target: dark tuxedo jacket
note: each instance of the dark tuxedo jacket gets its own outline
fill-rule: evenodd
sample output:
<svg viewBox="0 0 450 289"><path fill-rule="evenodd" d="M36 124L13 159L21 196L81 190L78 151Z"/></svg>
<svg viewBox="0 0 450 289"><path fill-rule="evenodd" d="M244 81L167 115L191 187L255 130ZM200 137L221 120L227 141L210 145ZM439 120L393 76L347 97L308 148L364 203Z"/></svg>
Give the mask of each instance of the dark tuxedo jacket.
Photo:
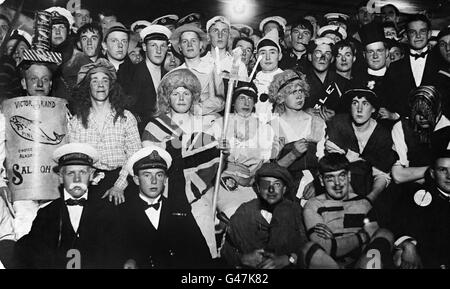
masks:
<svg viewBox="0 0 450 289"><path fill-rule="evenodd" d="M409 52L408 52L403 59L397 61L391 64L386 73L385 77L384 92L383 94L386 107L389 111L398 113L404 117L409 117L410 111L408 100L408 96L413 89L417 88L412 71ZM438 62L431 52L428 54L421 83L420 84L421 86L426 85L434 85L439 66Z"/></svg>
<svg viewBox="0 0 450 289"><path fill-rule="evenodd" d="M447 224L450 217L450 199L443 196L433 184L429 187L426 183L425 185L417 185L405 186L405 188L401 193L401 198L395 205L394 216L393 214L391 225L389 229L393 232L396 238L407 236L414 238L417 242L417 248L423 264L424 268L440 268L444 266L448 269L450 265L450 249L449 245L450 239L450 226ZM420 206L415 203L414 198L414 194L421 189L427 190L432 196L432 200L430 204L426 206Z"/></svg>
<svg viewBox="0 0 450 289"><path fill-rule="evenodd" d="M133 77L131 80L132 85L130 85L130 93L133 97L135 101L132 111L138 118L138 127L141 134L152 116L155 110L156 101L157 97L157 92L154 86L153 81L145 60L136 65ZM161 70L161 75L163 75L163 70Z"/></svg>
<svg viewBox="0 0 450 289"><path fill-rule="evenodd" d="M110 244L115 243L117 238L113 233L118 232L115 228L117 221L117 210L112 203L106 202L98 202L90 198L85 205L82 213L78 230L75 232L71 224L68 210L63 198L54 201L45 207L40 209L29 233L21 238L16 244L15 253L20 268L53 268L64 269L74 256L67 256L69 249L77 249L80 253L80 262L81 268L112 268L111 259L114 254L111 250Z"/></svg>
<svg viewBox="0 0 450 289"><path fill-rule="evenodd" d="M161 202L159 226L157 230L153 225L148 218L145 212L146 204L138 195L138 188L134 187L135 191L127 193L127 200L121 208L121 223L122 241L117 249L121 256L118 262L119 266L124 264L127 259L135 259L138 268L170 269L189 268L209 268L212 261L208 246L193 216L189 210L177 208L172 201L163 198ZM185 193L181 191L177 193Z"/></svg>

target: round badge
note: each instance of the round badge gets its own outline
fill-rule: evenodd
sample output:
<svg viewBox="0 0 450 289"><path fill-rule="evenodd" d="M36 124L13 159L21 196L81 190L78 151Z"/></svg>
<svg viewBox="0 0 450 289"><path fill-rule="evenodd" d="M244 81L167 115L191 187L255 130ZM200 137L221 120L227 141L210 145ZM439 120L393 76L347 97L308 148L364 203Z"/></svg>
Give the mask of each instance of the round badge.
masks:
<svg viewBox="0 0 450 289"><path fill-rule="evenodd" d="M428 206L431 202L432 201L432 197L430 193L422 189L421 189L414 194L414 200L416 204L422 207Z"/></svg>

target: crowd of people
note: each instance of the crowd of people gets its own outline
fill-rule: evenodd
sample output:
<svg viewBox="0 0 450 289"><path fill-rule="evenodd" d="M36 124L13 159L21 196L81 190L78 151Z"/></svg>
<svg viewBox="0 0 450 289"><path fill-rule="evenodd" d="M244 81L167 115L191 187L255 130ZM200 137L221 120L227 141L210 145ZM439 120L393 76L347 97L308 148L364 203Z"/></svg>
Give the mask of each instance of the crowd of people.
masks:
<svg viewBox="0 0 450 289"><path fill-rule="evenodd" d="M354 15L333 12L322 15L302 14L290 23L280 15L263 18L257 28L232 22L224 15L205 17L197 12L185 16L165 15L151 21L138 20L127 28L112 11L103 11L96 16L84 6L71 13L62 7L52 7L35 14L36 36L21 30L6 16L0 15L2 52L0 67L0 96L2 101L21 96L59 97L67 101L67 133L64 143L51 151L60 185L60 195L50 200L45 192L33 192L33 198L16 200L9 184L0 178L0 264L7 268L249 268L257 269L308 268L450 268L450 199L450 25L433 36L431 20L424 14L404 15L392 4L382 6L380 14L373 14L364 0L355 7ZM0 113L0 161L4 164L7 119ZM41 38L47 15L49 46ZM11 179L7 170L2 168L3 179Z"/></svg>

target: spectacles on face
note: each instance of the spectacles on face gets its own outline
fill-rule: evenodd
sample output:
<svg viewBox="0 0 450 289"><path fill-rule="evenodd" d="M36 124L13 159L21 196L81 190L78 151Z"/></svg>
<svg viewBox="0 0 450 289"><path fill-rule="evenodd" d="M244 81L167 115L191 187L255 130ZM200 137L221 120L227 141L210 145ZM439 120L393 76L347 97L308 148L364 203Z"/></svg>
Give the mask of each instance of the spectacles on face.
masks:
<svg viewBox="0 0 450 289"><path fill-rule="evenodd" d="M407 30L407 33L409 37L418 37L420 35L422 37L426 36L428 32L428 29L422 29L418 31L412 29L408 29L410 30Z"/></svg>
<svg viewBox="0 0 450 289"><path fill-rule="evenodd" d="M319 50L315 50L313 54L314 56L315 57L321 59L319 58L325 57L327 59L331 59L332 55L332 53L328 51L324 53L323 52Z"/></svg>

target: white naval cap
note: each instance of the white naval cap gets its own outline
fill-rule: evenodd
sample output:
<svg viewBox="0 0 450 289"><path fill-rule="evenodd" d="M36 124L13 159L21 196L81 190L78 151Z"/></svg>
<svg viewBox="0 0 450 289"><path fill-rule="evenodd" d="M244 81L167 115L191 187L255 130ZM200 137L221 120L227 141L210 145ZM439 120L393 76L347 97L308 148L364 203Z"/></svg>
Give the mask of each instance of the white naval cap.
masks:
<svg viewBox="0 0 450 289"><path fill-rule="evenodd" d="M150 145L143 148L138 151L132 155L129 159L127 163L126 168L128 172L131 176L135 176L139 170L143 169L154 168L158 168L168 170L172 163L172 159L170 155L167 151L160 147L154 145Z"/></svg>
<svg viewBox="0 0 450 289"><path fill-rule="evenodd" d="M69 165L86 165L93 166L99 159L99 153L94 147L89 144L85 143L69 143L61 146L56 149L53 153L52 159L58 164L58 167Z"/></svg>
<svg viewBox="0 0 450 289"><path fill-rule="evenodd" d="M152 24L152 25L146 27L140 32L140 36L143 41L145 42L152 39L157 40L165 40L169 41L170 37L171 37L172 33L166 26L156 24Z"/></svg>

